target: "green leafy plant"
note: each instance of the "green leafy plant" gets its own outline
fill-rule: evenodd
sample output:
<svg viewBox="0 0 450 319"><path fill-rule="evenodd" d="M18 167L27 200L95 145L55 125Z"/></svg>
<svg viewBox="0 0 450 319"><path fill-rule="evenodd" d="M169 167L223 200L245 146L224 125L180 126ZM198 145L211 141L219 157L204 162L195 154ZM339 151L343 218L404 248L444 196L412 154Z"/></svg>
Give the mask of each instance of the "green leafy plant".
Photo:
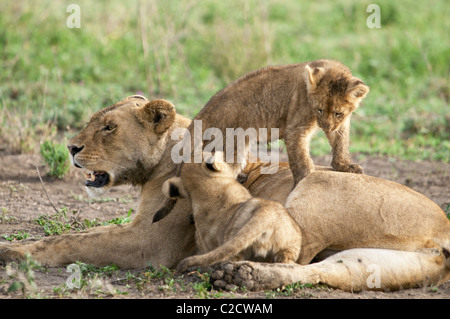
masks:
<svg viewBox="0 0 450 319"><path fill-rule="evenodd" d="M58 212L52 215L44 214L39 216L35 221L38 225L42 227L46 236L55 235L61 235L61 234L73 231L80 231L91 228L104 225L123 224L128 223L132 221L131 215L133 210L129 210L126 216L119 217L103 222L101 222L96 219L91 220L81 218L80 211L74 210L70 211L67 207L58 208Z"/></svg>
<svg viewBox="0 0 450 319"><path fill-rule="evenodd" d="M61 178L66 174L70 166L69 155L65 145L49 141L46 141L40 145L40 153L49 168L48 174L51 176L55 176Z"/></svg>
<svg viewBox="0 0 450 319"><path fill-rule="evenodd" d="M129 209L129 210L126 216L123 216L112 219L104 223L104 225L109 225L118 224L116 225L124 224L128 223L132 221L131 215L133 211L133 209Z"/></svg>
<svg viewBox="0 0 450 319"><path fill-rule="evenodd" d="M19 264L11 263L6 268L7 275L14 280L11 284L8 289L8 293L20 291L24 294L24 297L35 297L35 293L37 292L37 286L35 280L34 274L34 270L41 268L40 264L33 260L30 254L26 252L25 256L25 260Z"/></svg>
<svg viewBox="0 0 450 319"><path fill-rule="evenodd" d="M93 274L100 274L104 276L110 277L120 269L114 264L109 265L102 267L95 267L94 265L82 263L83 262L78 262L76 263L80 268L82 276L87 277L91 276Z"/></svg>
<svg viewBox="0 0 450 319"><path fill-rule="evenodd" d="M0 224L11 223L13 223L16 219L16 218L11 216L7 216L8 210L7 208L3 207L1 207L0 210Z"/></svg>
<svg viewBox="0 0 450 319"><path fill-rule="evenodd" d="M60 235L67 232L71 231L73 222L67 215L67 208L63 207L56 214L52 215L41 215L35 220L37 224L43 227L46 236L55 235Z"/></svg>
<svg viewBox="0 0 450 319"><path fill-rule="evenodd" d="M30 237L30 234L24 231L18 231L14 234L9 235L3 235L3 239L4 238L9 241L13 241L26 239Z"/></svg>

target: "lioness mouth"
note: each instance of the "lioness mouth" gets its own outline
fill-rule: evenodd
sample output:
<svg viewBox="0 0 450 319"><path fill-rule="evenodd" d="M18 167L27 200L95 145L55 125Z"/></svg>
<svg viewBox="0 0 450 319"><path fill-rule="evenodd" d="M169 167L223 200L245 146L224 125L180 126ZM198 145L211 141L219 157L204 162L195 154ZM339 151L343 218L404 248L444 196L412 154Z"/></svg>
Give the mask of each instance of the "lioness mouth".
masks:
<svg viewBox="0 0 450 319"><path fill-rule="evenodd" d="M86 178L85 185L86 186L99 188L104 186L108 183L109 179L109 175L105 172L94 171L89 173L84 173Z"/></svg>

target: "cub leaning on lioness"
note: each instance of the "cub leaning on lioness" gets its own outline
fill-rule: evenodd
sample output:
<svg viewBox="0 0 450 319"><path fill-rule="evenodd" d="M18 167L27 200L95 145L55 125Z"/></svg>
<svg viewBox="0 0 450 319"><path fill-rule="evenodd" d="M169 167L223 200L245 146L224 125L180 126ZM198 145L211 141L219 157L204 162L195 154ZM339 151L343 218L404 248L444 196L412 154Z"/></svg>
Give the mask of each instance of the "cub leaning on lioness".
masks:
<svg viewBox="0 0 450 319"><path fill-rule="evenodd" d="M182 260L176 269L181 272L193 266L207 266L221 261L242 260L254 260L258 258L268 259L273 262L284 263L295 263L299 257L301 245L301 232L299 227L286 210L280 203L259 198L253 198L245 187L235 180L233 170L223 159L221 151L199 163L184 164L179 177L174 177L166 181L163 185L163 194L169 198L188 198L191 202L196 229L195 236L199 255L188 257Z"/></svg>
<svg viewBox="0 0 450 319"><path fill-rule="evenodd" d="M294 186L302 179L314 171L314 164L309 153L310 138L319 126L324 131L332 148L332 166L336 171L358 173L363 173L363 169L360 165L352 163L349 152L350 116L370 90L361 80L353 76L349 68L337 61L329 60L317 60L311 62L279 66L271 66L250 73L238 79L214 95L202 109L188 128L190 138L184 140L191 143L191 149L194 160L197 151L199 142L194 131L196 120L201 120L202 138L210 138L204 135L206 129L216 128L222 132L225 157L229 163L230 152L234 151L234 168L236 177L245 165L249 147L249 138L245 142L243 148L226 139L235 139L235 135L227 136L227 129L239 128L243 130L264 128L268 129L279 128L278 136L271 136L271 130L267 130L267 141L277 138L284 139L288 155L289 164L294 178ZM173 209L174 201L170 201L154 217L155 222L165 217ZM263 137L257 136L258 142L266 142ZM228 145L234 145L235 149L228 149Z"/></svg>

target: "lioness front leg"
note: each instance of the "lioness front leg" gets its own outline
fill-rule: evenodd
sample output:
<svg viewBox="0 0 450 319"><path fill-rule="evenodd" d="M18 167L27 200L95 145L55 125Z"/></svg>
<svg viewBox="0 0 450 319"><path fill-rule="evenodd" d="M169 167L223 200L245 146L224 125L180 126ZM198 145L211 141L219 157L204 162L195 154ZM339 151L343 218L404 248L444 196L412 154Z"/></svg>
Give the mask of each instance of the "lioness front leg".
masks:
<svg viewBox="0 0 450 319"><path fill-rule="evenodd" d="M358 164L351 162L349 150L349 133L350 123L348 119L341 126L338 130L330 132L326 132L326 135L332 148L332 154L333 156L331 165L336 171L353 173L362 174L364 169Z"/></svg>
<svg viewBox="0 0 450 319"><path fill-rule="evenodd" d="M131 256L143 249L137 245L139 237L134 238L134 244L130 227L119 227L116 225L99 227L83 232L46 237L41 240L29 243L0 246L0 262L5 264L9 262L23 260L26 253L31 255L33 259L45 266L61 266L80 261L98 266L104 266L113 263L121 267L132 268L138 266L130 264L130 260L134 260ZM127 238L128 244L124 243L123 238Z"/></svg>
<svg viewBox="0 0 450 319"><path fill-rule="evenodd" d="M83 232L47 237L35 242L20 244L12 244L0 245L0 263L6 264L10 262L23 260L26 253L30 254L33 259L44 266L63 266L78 261L99 267L114 264L121 268L128 269L145 267L151 264L157 266L161 264L172 268L182 259L192 254L194 250L193 239L193 233L190 227L185 226L187 231L181 234L186 237L181 242L186 243L180 245L179 234L169 234L165 229L143 223L139 226L134 223L124 225L101 226ZM161 243L160 239L165 236L166 243Z"/></svg>

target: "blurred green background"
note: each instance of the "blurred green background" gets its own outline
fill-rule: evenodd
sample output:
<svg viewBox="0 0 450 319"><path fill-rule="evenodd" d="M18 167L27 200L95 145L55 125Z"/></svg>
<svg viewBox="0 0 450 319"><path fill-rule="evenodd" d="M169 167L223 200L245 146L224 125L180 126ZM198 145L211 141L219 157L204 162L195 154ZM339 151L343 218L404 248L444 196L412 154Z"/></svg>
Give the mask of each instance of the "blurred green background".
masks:
<svg viewBox="0 0 450 319"><path fill-rule="evenodd" d="M213 94L241 75L264 66L302 62L322 58L337 59L350 67L354 74L370 86L371 91L352 118L351 151L364 155L385 155L401 159L450 161L449 59L450 55L450 4L449 0L421 1L321 1L252 0L244 1L197 0L193 1L100 1L8 0L0 2L0 146L16 152L36 152L40 142L46 139L64 140L84 126L93 112L132 94L142 94L150 98L164 98L174 102L179 113L192 118ZM379 4L381 11L381 28L369 28L365 22L372 12L365 12L370 3ZM70 3L77 3L81 10L80 28L67 28L66 21L73 12L66 12ZM318 132L319 137L313 138L311 152L316 155L329 153L330 148L323 134Z"/></svg>

